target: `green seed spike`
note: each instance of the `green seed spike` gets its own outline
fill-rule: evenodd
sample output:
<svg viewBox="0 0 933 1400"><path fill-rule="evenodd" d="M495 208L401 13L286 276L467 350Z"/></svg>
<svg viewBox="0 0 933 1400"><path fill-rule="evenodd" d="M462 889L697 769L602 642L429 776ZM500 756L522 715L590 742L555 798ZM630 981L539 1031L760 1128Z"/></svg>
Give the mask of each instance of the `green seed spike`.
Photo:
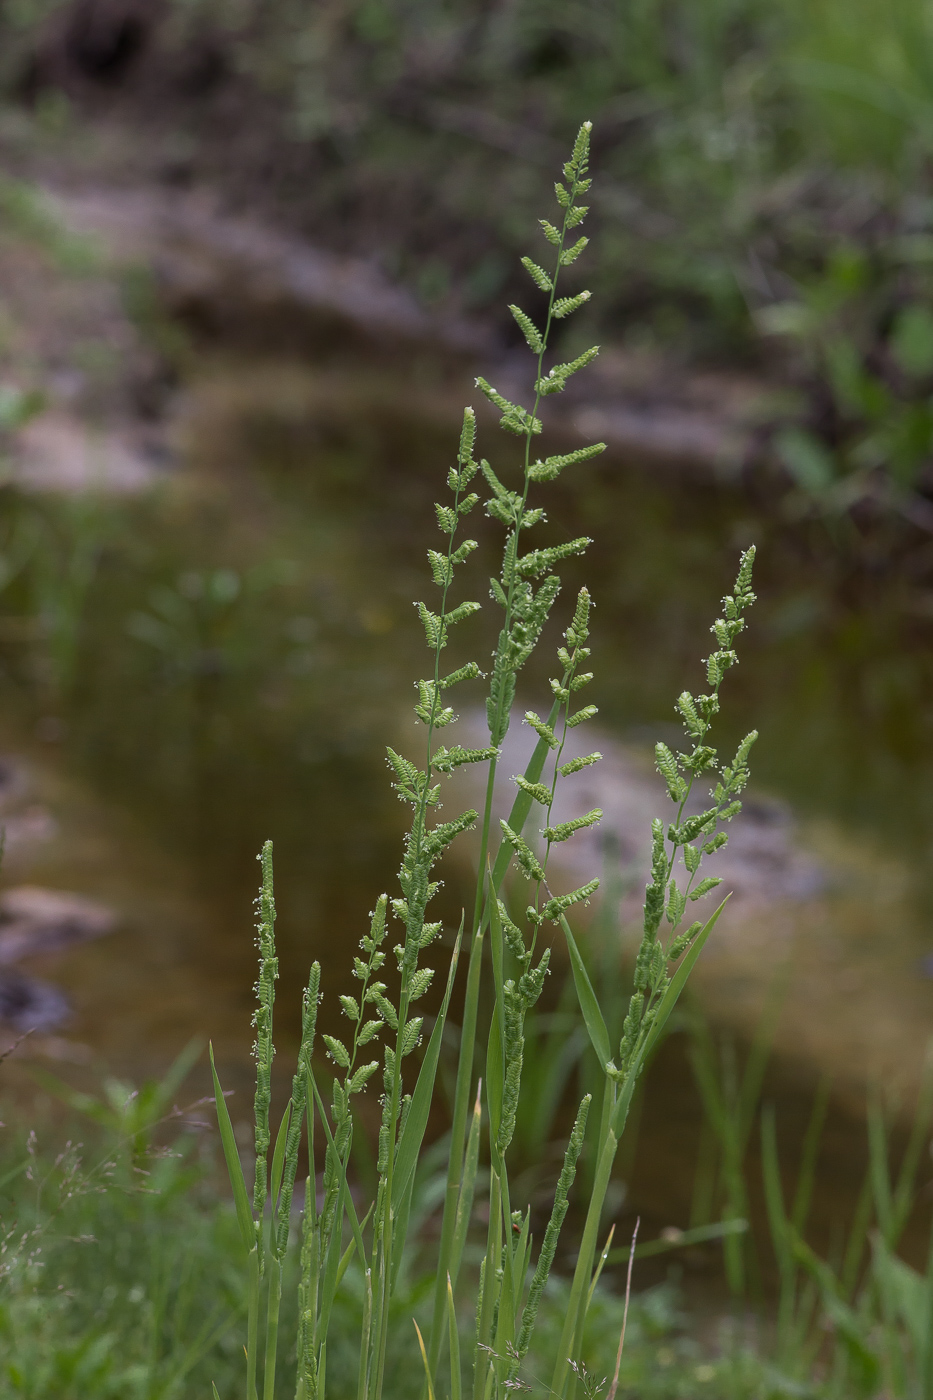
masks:
<svg viewBox="0 0 933 1400"><path fill-rule="evenodd" d="M438 684L440 689L444 690L465 680L480 678L483 674L476 662L469 662L439 680Z"/></svg>
<svg viewBox="0 0 933 1400"><path fill-rule="evenodd" d="M560 231L546 219L539 219L539 224L547 240L554 246L559 246L561 239Z"/></svg>
<svg viewBox="0 0 933 1400"><path fill-rule="evenodd" d="M531 849L519 833L514 831L503 818L499 823L506 840L513 848L519 865L526 878L541 881L545 879L544 871Z"/></svg>
<svg viewBox="0 0 933 1400"><path fill-rule="evenodd" d="M457 565L461 564L478 546L475 540L468 539L463 541L459 547L451 553L450 558L452 564Z"/></svg>
<svg viewBox="0 0 933 1400"><path fill-rule="evenodd" d="M584 174L588 163L589 154L590 136L592 129L592 121L584 121L579 129L574 145L570 165L574 176ZM571 179L570 174L566 178Z"/></svg>
<svg viewBox="0 0 933 1400"><path fill-rule="evenodd" d="M278 1204L275 1238L275 1256L280 1263L284 1260L288 1243L292 1199L296 1174L306 1100L306 1088L313 1050L319 994L321 967L316 961L310 969L309 980L302 999L302 1033L296 1072L293 1078L289 1123L286 1141L284 1166Z"/></svg>
<svg viewBox="0 0 933 1400"><path fill-rule="evenodd" d="M431 968L422 968L415 973L411 980L409 998L413 1002L420 998L427 990L433 979L435 970Z"/></svg>
<svg viewBox="0 0 933 1400"><path fill-rule="evenodd" d="M422 1017L416 1017L407 1022L401 1036L400 1053L403 1058L410 1054L418 1044L423 1021Z"/></svg>
<svg viewBox="0 0 933 1400"><path fill-rule="evenodd" d="M689 928L677 936L670 945L667 955L668 959L672 961L680 957L692 942L703 926L701 921L695 921Z"/></svg>
<svg viewBox="0 0 933 1400"><path fill-rule="evenodd" d="M436 771L443 773L450 773L456 768L464 765L493 760L500 753L497 748L489 747L481 749L465 749L459 746L455 746L451 749L441 748L435 752L432 759L432 765Z"/></svg>
<svg viewBox="0 0 933 1400"><path fill-rule="evenodd" d="M598 355L600 346L596 346L581 354L576 360L555 365L546 376L536 381L536 391L544 395L562 391L567 381L571 376L590 363Z"/></svg>
<svg viewBox="0 0 933 1400"><path fill-rule="evenodd" d="M561 745L552 728L543 721L532 711L525 712L524 720L548 745L554 751Z"/></svg>
<svg viewBox="0 0 933 1400"><path fill-rule="evenodd" d="M428 609L422 601L415 604L425 631L427 645L433 650L445 644L443 627L440 618Z"/></svg>
<svg viewBox="0 0 933 1400"><path fill-rule="evenodd" d="M688 691L684 691L677 699L676 708L682 716L688 736L699 737L704 733L705 727L704 721L699 716L693 696Z"/></svg>
<svg viewBox="0 0 933 1400"><path fill-rule="evenodd" d="M666 911L666 916L669 924L676 928L682 918L686 902L686 895L677 885L673 877L669 884Z"/></svg>
<svg viewBox="0 0 933 1400"><path fill-rule="evenodd" d="M470 405L464 408L464 415L458 451L458 464L470 473L467 477L462 469L460 476L460 485L465 484L477 469L477 465L473 461L473 454L476 428L475 411Z"/></svg>
<svg viewBox="0 0 933 1400"><path fill-rule="evenodd" d="M526 1010L532 1009L540 997L548 970L552 951L549 947L544 950L538 964L535 968L527 970L519 979L518 990Z"/></svg>
<svg viewBox="0 0 933 1400"><path fill-rule="evenodd" d="M517 572L524 577L535 578L552 569L554 565L562 560L583 553L593 541L588 537L580 537L563 544L533 551L518 560L516 566Z"/></svg>
<svg viewBox="0 0 933 1400"><path fill-rule="evenodd" d="M540 290L547 293L553 290L552 280L545 271L528 257L522 257L521 261L522 265Z"/></svg>
<svg viewBox="0 0 933 1400"><path fill-rule="evenodd" d="M348 1093L352 1095L360 1092L379 1067L378 1061L372 1061L358 1068L349 1080L347 1084Z"/></svg>
<svg viewBox="0 0 933 1400"><path fill-rule="evenodd" d="M553 1206L522 1318L522 1323L516 1347L519 1360L527 1355L534 1330L542 1294L554 1262L561 1229L568 1209L570 1191L574 1182L577 1164L583 1145L591 1097L588 1093L581 1102L565 1152L563 1165L557 1185ZM518 1363L513 1363L516 1373Z"/></svg>
<svg viewBox="0 0 933 1400"><path fill-rule="evenodd" d="M496 900L504 939L510 951L520 963L527 964L530 955L525 948L519 928L510 918L505 905L501 900Z"/></svg>
<svg viewBox="0 0 933 1400"><path fill-rule="evenodd" d="M588 623L592 602L591 596L587 588L583 587L579 591L572 624L564 634L569 646L577 646L585 643L589 635Z"/></svg>
<svg viewBox="0 0 933 1400"><path fill-rule="evenodd" d="M524 436L526 432L541 433L543 426L541 420L531 415L528 411L506 399L481 376L475 379L476 385L481 391L502 413L500 424L504 429L519 436ZM488 480L487 464L483 463L483 470Z"/></svg>
<svg viewBox="0 0 933 1400"><path fill-rule="evenodd" d="M509 310L522 332L530 349L536 354L541 354L544 349L544 345L541 334L529 316L515 304L509 304Z"/></svg>
<svg viewBox="0 0 933 1400"><path fill-rule="evenodd" d="M524 1016L524 1004L516 989L514 982L510 980L503 986L504 1016L504 1078L500 1123L496 1144L499 1155L504 1158L513 1137L517 1114L523 1058L524 1038L523 1034Z"/></svg>
<svg viewBox="0 0 933 1400"><path fill-rule="evenodd" d="M692 901L696 901L717 887L722 883L722 877L705 877L700 883L695 890L691 892L689 897Z"/></svg>
<svg viewBox="0 0 933 1400"><path fill-rule="evenodd" d="M655 746L655 758L657 767L661 775L665 779L671 799L679 804L687 794L687 784L681 775L675 757L667 745L659 742Z"/></svg>
<svg viewBox="0 0 933 1400"><path fill-rule="evenodd" d="M575 261L588 245L589 241L587 237L583 236L571 247L563 250L560 257L561 266L566 266L570 265Z"/></svg>
<svg viewBox="0 0 933 1400"><path fill-rule="evenodd" d="M571 453L547 457L544 461L539 460L529 466L527 473L530 480L540 482L556 479L564 467L592 458L602 453L606 447L606 443L597 443L576 450Z"/></svg>
<svg viewBox="0 0 933 1400"><path fill-rule="evenodd" d="M350 1068L350 1058L346 1047L335 1037L325 1034L322 1038L327 1048L328 1054L338 1066L346 1070Z"/></svg>
<svg viewBox="0 0 933 1400"><path fill-rule="evenodd" d="M601 809L594 809L585 815L547 828L544 834L547 840L552 843L557 843L565 841L577 831L591 827L601 821L603 814Z"/></svg>
<svg viewBox="0 0 933 1400"><path fill-rule="evenodd" d="M439 824L426 833L424 844L424 849L426 853L433 861L456 837L464 831L472 828L477 819L477 811L469 809L451 821Z"/></svg>
<svg viewBox="0 0 933 1400"><path fill-rule="evenodd" d="M753 730L745 737L739 746L732 767L736 770L746 767L750 751L758 737L758 730Z"/></svg>
<svg viewBox="0 0 933 1400"><path fill-rule="evenodd" d="M256 1161L253 1206L257 1220L261 1220L265 1206L267 1190L267 1156L270 1143L269 1112L271 1101L271 1072L275 1052L272 1039L275 984L278 974L278 960L276 956L274 935L275 915L272 841L266 841L258 858L262 868L262 884L258 899L259 917L257 924L260 964L256 990L258 1004L252 1020L257 1032L254 1050L256 1062L256 1088L254 1104Z"/></svg>
<svg viewBox="0 0 933 1400"><path fill-rule="evenodd" d="M541 783L531 783L521 775L514 775L513 780L521 790L527 793L540 804L546 807L550 805L552 798L551 790L545 785Z"/></svg>
<svg viewBox="0 0 933 1400"><path fill-rule="evenodd" d="M444 632L442 644L446 646L446 632L447 628L454 626L481 610L481 605L474 601L464 601L455 608L444 615Z"/></svg>
<svg viewBox="0 0 933 1400"><path fill-rule="evenodd" d="M596 891L600 883L598 879L593 879L571 893L552 898L546 903L542 912L544 919L554 922L558 922L567 909L578 903L587 901Z"/></svg>
<svg viewBox="0 0 933 1400"><path fill-rule="evenodd" d="M743 608L749 606L756 601L756 595L751 591L752 575L756 552L756 547L752 546L741 555L740 565L735 585L734 591L737 604Z"/></svg>
<svg viewBox="0 0 933 1400"><path fill-rule="evenodd" d="M574 296L558 299L552 309L552 315L558 319L562 319L570 315L582 306L591 298L591 294L587 289Z"/></svg>
<svg viewBox="0 0 933 1400"><path fill-rule="evenodd" d="M602 754L597 751L585 756L579 756L559 766L557 771L561 776L565 777L577 772L602 760Z"/></svg>
<svg viewBox="0 0 933 1400"><path fill-rule="evenodd" d="M453 572L451 561L446 556L434 550L428 550L427 552L433 579L436 585L442 588L449 586L452 580Z"/></svg>
<svg viewBox="0 0 933 1400"><path fill-rule="evenodd" d="M338 1000L344 1013L354 1024L360 1020L360 1009L354 997L348 994L342 994L338 996Z"/></svg>

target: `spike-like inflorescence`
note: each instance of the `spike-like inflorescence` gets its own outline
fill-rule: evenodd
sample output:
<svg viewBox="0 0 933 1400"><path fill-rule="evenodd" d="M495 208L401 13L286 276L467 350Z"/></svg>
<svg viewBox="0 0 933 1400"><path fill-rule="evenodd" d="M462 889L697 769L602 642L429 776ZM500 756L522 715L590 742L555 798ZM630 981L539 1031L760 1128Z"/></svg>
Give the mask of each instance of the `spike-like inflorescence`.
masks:
<svg viewBox="0 0 933 1400"><path fill-rule="evenodd" d="M620 1075L638 1059L660 1001L670 984L668 965L684 955L704 926L698 920L683 932L677 932L688 904L699 900L721 884L720 877L699 875L703 856L713 854L728 842L728 833L719 829L741 811L740 795L748 780L748 754L758 734L753 730L740 744L732 762L722 767L710 792L711 806L695 813L687 810L697 775L718 768L717 751L706 742L713 720L719 709L719 690L725 674L738 660L734 645L745 624L743 612L756 601L751 585L755 551L752 547L742 555L733 593L723 599L723 614L710 628L718 644L705 663L710 691L696 696L685 690L675 704L688 741L687 752L675 753L663 742L655 746L656 766L678 811L666 828L660 820L653 823L652 870L645 897L643 939L636 958L634 991L624 1025L620 1052ZM665 949L658 934L665 918L671 929L671 939ZM687 875L686 883L679 882L675 870L678 854Z"/></svg>
<svg viewBox="0 0 933 1400"><path fill-rule="evenodd" d="M311 966L309 980L302 999L302 1033L296 1070L293 1079L282 1181L276 1211L276 1222L273 1252L280 1262L284 1259L287 1249L291 1219L291 1208L304 1116L307 1104L307 1088L313 1050L320 993L321 964L316 961Z"/></svg>
<svg viewBox="0 0 933 1400"><path fill-rule="evenodd" d="M549 1221L523 1313L521 1329L517 1343L513 1377L518 1372L518 1362L527 1355L543 1291L552 1268L562 1225L567 1212L569 1193L575 1178L577 1164L583 1145L591 1097L588 1093L581 1102L567 1146Z"/></svg>
<svg viewBox="0 0 933 1400"><path fill-rule="evenodd" d="M270 1179L270 1111L276 959L271 843L262 849L256 1025L255 1174L252 1207L228 1112L218 1086L218 1119L249 1268L247 1393L256 1400L258 1357L264 1356L266 1400L274 1397L280 1298L303 1121L307 1123L309 1164L301 1238L296 1354L296 1400L322 1400L327 1391L328 1323L347 1268L359 1269L362 1323L357 1390L358 1400L382 1400L393 1304L461 946L458 934L440 1012L415 1014L436 978L424 955L443 928L427 911L440 886L433 869L456 838L480 820L473 809L436 819L444 778L471 764L488 764L473 918L460 926L469 955L431 1331L422 1349L428 1396L439 1392L443 1337L451 1353L451 1394L459 1393L459 1341L454 1295L472 1215L479 1157L482 1089L467 1133L484 973L491 961L496 999L484 1078L489 1136L487 1246L479 1268L473 1394L480 1399L522 1387L517 1373L529 1349L584 1140L590 1096L579 1107L525 1306L521 1305L533 1253L529 1211L512 1210L507 1159L518 1119L528 1014L541 997L551 958L545 925L563 927L584 1022L607 1078L594 1177L550 1393L567 1400L569 1367L578 1371L587 1308L601 1265L592 1269L606 1188L637 1075L713 923L683 925L686 910L721 882L701 872L702 859L722 848L745 786L754 731L724 766L707 740L752 593L753 549L743 555L735 585L712 628L715 645L706 661L707 693L682 692L676 704L687 739L684 753L659 743L655 761L677 810L671 823L653 823L651 877L645 893L644 930L616 1064L606 1025L566 916L596 892L597 879L565 892L553 889L552 850L600 822L599 808L569 816L554 808L559 786L600 761L600 751L576 752L570 732L596 716L596 706L580 702L588 683L590 593L580 588L559 648L546 711L524 711L537 741L525 772L517 775L509 819L494 821L496 770L522 674L558 601L561 564L588 549L588 537L528 543L527 533L548 522L531 491L604 451L602 442L532 460L532 444L543 428L541 405L598 355L598 345L559 361L552 341L557 324L587 305L588 290L557 294L561 279L588 246L575 232L586 219L590 124L583 123L555 191L559 214L540 221L545 253L520 260L542 302L530 311L513 304L510 311L535 361L526 403L509 398L482 377L475 384L523 446L521 472L511 479L477 456L475 410L465 409L455 462L446 473L450 495L434 507L442 542L427 552L433 598L415 603L433 663L416 683L415 715L425 744L416 760L394 747L385 750L394 790L411 811L395 896L380 895L352 966L355 985L337 998L345 1030L320 1037L334 1070L328 1107L313 1062L321 967L314 963L304 997L297 1071L271 1159L272 1205L269 1235L263 1229ZM487 516L503 528L501 564L488 587L499 618L486 699L488 744L441 743L439 731L458 722L450 691L485 676L473 659L441 665L442 654L481 605L457 596L461 570L478 547L460 528L481 499ZM375 1081L381 1089L375 1197L366 1215L359 1213L347 1179L354 1134L354 1097ZM512 865L526 878L525 914L510 913L501 894ZM715 774L708 807L691 801L696 778L709 770ZM417 1075L409 1065L426 1027L431 1030ZM389 917L404 930L388 958Z"/></svg>
<svg viewBox="0 0 933 1400"><path fill-rule="evenodd" d="M258 898L257 942L260 956L259 974L255 989L257 1004L253 1019L256 1035L254 1050L256 1065L256 1088L254 1104L256 1153L253 1207L257 1221L261 1221L265 1206L267 1190L268 1154L270 1143L269 1113L271 1101L271 1075L274 1056L273 1033L273 1014L278 966L274 940L275 911L272 854L272 842L266 841L261 851L262 883Z"/></svg>

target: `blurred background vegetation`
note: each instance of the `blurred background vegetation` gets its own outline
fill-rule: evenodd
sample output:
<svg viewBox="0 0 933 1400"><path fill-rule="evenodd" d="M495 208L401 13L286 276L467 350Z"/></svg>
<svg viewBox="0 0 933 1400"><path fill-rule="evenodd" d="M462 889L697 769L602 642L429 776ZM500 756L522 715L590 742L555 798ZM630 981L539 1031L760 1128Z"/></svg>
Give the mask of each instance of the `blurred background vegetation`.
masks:
<svg viewBox="0 0 933 1400"><path fill-rule="evenodd" d="M51 129L117 115L142 135L123 173L177 188L203 182L222 187L234 207L259 211L335 250L359 252L438 311L479 313L514 337L504 306L522 287L516 256L545 198L565 133L587 117L595 122L594 254L587 276L595 294L589 321L578 317L566 333L664 357L666 369L712 364L759 372L789 392L765 414L760 449L799 488L804 506L824 514L891 509L930 530L927 471L932 432L933 318L928 308L933 251L930 148L933 137L932 18L920 0L897 0L885 9L835 0L714 0L700 7L672 0L477 3L359 0L306 6L287 0L5 0L0 9L0 81L9 101L27 104Z"/></svg>

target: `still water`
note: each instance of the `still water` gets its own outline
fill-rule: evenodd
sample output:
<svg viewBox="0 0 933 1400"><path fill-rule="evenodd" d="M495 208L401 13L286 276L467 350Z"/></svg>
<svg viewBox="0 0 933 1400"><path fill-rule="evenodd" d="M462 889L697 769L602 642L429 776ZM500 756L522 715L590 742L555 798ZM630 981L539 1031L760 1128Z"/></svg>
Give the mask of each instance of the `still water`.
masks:
<svg viewBox="0 0 933 1400"><path fill-rule="evenodd" d="M411 600L430 595L424 556L458 428L460 387L427 361L393 369L204 355L177 419L177 467L133 500L82 503L7 495L6 556L38 539L2 593L3 744L28 775L28 805L52 819L44 838L11 845L5 879L72 889L111 903L122 922L109 938L25 965L67 989L75 1014L49 1052L137 1077L160 1069L194 1036L213 1039L228 1083L247 1088L252 974L251 907L261 841L275 841L281 965L278 1046L286 1066L295 1040L300 989L312 957L323 960L327 1020L377 893L392 886L405 814L389 790L382 745L411 742L409 704L426 655ZM652 740L673 736L673 697L702 685L709 626L745 545L758 543L757 595L739 669L726 681L721 748L757 727L751 795L781 815L773 838L813 862L820 877L804 890L765 886L738 903L697 979L705 1014L745 1043L768 1014L776 1050L772 1087L798 1132L818 1075L830 1072L836 1085L841 1175L866 1078L880 1075L909 1113L933 1017L929 861L933 832L932 553L894 558L887 540L796 518L779 508L768 483L653 471L606 456L548 489L549 540L592 535L590 556L564 568L566 601L585 580L595 597L592 692L605 742L645 778ZM645 1116L632 1193L656 1219L687 1223L697 1114L678 1035L654 1071L662 1088ZM496 524L473 516L479 545L463 593L484 600L495 564ZM469 879L469 849L444 872L443 915L455 925ZM557 628L523 682L520 707L542 708ZM590 930L616 964L627 935L612 910ZM510 443L481 415L480 450L508 472ZM605 878L632 882L606 841L598 853ZM495 638L474 628L480 665Z"/></svg>

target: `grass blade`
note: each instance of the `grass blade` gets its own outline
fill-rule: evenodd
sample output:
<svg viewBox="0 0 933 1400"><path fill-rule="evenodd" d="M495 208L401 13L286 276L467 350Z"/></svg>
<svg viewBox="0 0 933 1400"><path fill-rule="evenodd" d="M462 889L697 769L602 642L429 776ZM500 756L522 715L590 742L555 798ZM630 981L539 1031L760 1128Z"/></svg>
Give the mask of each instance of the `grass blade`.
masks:
<svg viewBox="0 0 933 1400"><path fill-rule="evenodd" d="M591 1304L599 1279L607 1261L610 1252L615 1230L615 1222L610 1228L605 1245L595 1268L589 1290L587 1304L588 1309Z"/></svg>
<svg viewBox="0 0 933 1400"><path fill-rule="evenodd" d="M640 1259L655 1256L676 1249L718 1240L729 1234L745 1234L749 1228L748 1220L724 1220L682 1231L674 1237L646 1241L636 1246L636 1258ZM622 1263L628 1256L628 1251L623 1248L612 1251L608 1263Z"/></svg>
<svg viewBox="0 0 933 1400"><path fill-rule="evenodd" d="M871 1181L875 1212L886 1243L890 1241L894 1224L894 1212L888 1162L887 1132L882 1108L877 1091L873 1091L868 1108L868 1127Z"/></svg>
<svg viewBox="0 0 933 1400"><path fill-rule="evenodd" d="M697 935L693 943L682 959L658 1008L657 1013L645 1041L626 1078L613 1111L610 1127L617 1140L623 1132L632 1096L639 1073L654 1047L658 1042L668 1019L675 1007L704 945L719 919L728 901L728 895Z"/></svg>
<svg viewBox="0 0 933 1400"><path fill-rule="evenodd" d="M561 924L570 954L572 972L578 1000L587 1030L602 1069L613 1058L608 1030L584 963L566 918L561 917Z"/></svg>
<svg viewBox="0 0 933 1400"><path fill-rule="evenodd" d="M717 908L700 931L678 965L659 1007L641 1057L641 1062L648 1058L680 996L705 943L712 932L728 902L728 895Z"/></svg>
<svg viewBox="0 0 933 1400"><path fill-rule="evenodd" d="M459 958L463 925L463 919L452 955L444 998L435 1023L416 1083L407 1117L398 1146L393 1184L393 1208L397 1210L404 1194L410 1191L429 1116L442 1040Z"/></svg>
<svg viewBox="0 0 933 1400"><path fill-rule="evenodd" d="M447 1307L450 1368L450 1400L462 1400L462 1388L459 1334L451 1279L448 1275L447 1282Z"/></svg>
<svg viewBox="0 0 933 1400"><path fill-rule="evenodd" d="M421 1353L425 1374L429 1400L435 1400L433 1385L427 1354L421 1331L416 1320L412 1320L417 1334L419 1346Z"/></svg>
<svg viewBox="0 0 933 1400"><path fill-rule="evenodd" d="M797 1186L791 1212L791 1223L798 1234L803 1232L809 1211L820 1144L831 1092L831 1077L823 1074L819 1082L805 1136L801 1157L801 1163Z"/></svg>
<svg viewBox="0 0 933 1400"><path fill-rule="evenodd" d="M215 1066L212 1043L209 1048L210 1061L215 1094L215 1104L224 1157L233 1193L237 1219L242 1241L248 1252L256 1246L256 1233L249 1199L231 1120Z"/></svg>
<svg viewBox="0 0 933 1400"><path fill-rule="evenodd" d="M791 1228L785 1206L777 1147L776 1119L773 1105L769 1104L763 1109L761 1120L762 1168L765 1200L773 1247L782 1283L782 1294L788 1279L792 1277L794 1265Z"/></svg>
<svg viewBox="0 0 933 1400"><path fill-rule="evenodd" d="M623 1317L614 1373L607 1400L615 1400L621 1367L631 1293L632 1275L636 1252L637 1237L640 1224L640 1215L636 1220L628 1256L628 1263Z"/></svg>
<svg viewBox="0 0 933 1400"><path fill-rule="evenodd" d="M483 931L481 927L471 939L460 1038L451 1130L451 1142L443 1216L438 1253L432 1321L428 1348L432 1374L436 1372L442 1344L444 1309L444 1281L449 1273L456 1282L461 1255L454 1260L453 1251L458 1225L460 1204L463 1198L464 1142L471 1091L482 968Z"/></svg>
<svg viewBox="0 0 933 1400"><path fill-rule="evenodd" d="M450 1266L447 1276L448 1286L457 1282L471 1218L477 1172L481 1132L482 1109L481 1104L482 1080L478 1085L469 1134L449 1260Z"/></svg>
<svg viewBox="0 0 933 1400"><path fill-rule="evenodd" d="M313 1074L309 1074L309 1081L328 1143L334 1153L335 1159L340 1163L342 1175L341 1182L341 1200L338 1206L338 1219L341 1211L346 1212L362 1261L366 1259L360 1224L349 1188L346 1172L346 1165L337 1152L330 1126L327 1120L325 1107L319 1093Z"/></svg>
<svg viewBox="0 0 933 1400"><path fill-rule="evenodd" d="M270 1194L269 1198L272 1209L272 1228L274 1233L275 1223L275 1210L281 1186L285 1161L285 1151L292 1109L290 1100L281 1120L274 1147L271 1171Z"/></svg>

